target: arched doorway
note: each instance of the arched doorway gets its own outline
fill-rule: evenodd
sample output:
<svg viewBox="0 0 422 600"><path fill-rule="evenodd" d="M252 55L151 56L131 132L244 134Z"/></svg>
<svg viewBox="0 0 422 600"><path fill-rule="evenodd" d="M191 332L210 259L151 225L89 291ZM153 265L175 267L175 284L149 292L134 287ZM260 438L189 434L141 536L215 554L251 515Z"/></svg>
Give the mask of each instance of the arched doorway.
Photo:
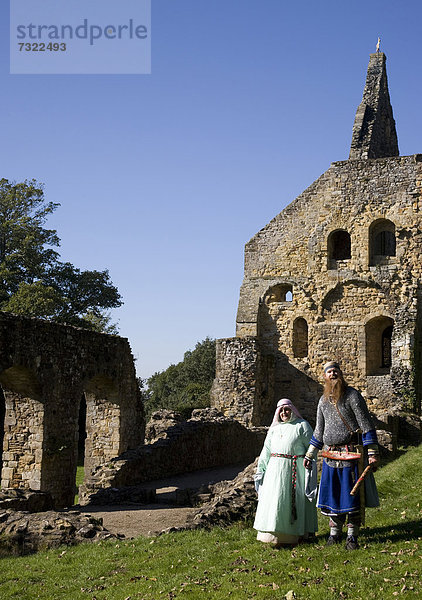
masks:
<svg viewBox="0 0 422 600"><path fill-rule="evenodd" d="M392 363L392 339L394 322L390 317L380 316L374 318L367 322L365 327L366 343L366 371L367 375L384 375L389 373Z"/></svg>

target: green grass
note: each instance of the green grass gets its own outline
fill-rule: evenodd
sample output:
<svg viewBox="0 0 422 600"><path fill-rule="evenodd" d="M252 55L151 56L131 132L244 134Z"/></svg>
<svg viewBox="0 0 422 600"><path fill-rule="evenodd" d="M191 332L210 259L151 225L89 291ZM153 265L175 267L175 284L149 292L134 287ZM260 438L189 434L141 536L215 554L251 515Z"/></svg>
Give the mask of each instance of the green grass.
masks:
<svg viewBox="0 0 422 600"><path fill-rule="evenodd" d="M190 599L201 598L205 592L210 598L282 599L292 590L298 599L331 600L345 598L357 600L412 598L421 593L422 586L420 582L422 529L421 522L421 484L422 446L410 450L395 461L387 465L376 474L382 507L367 511L367 527L362 532L360 550L348 552L342 546L324 547L325 537L328 531L326 518L321 518L318 544L277 550L257 542L251 524L238 524L226 529L216 528L210 531L181 532L157 537L89 545L44 552L33 556L3 559L0 563L0 599L19 600L49 599L129 600Z"/></svg>
<svg viewBox="0 0 422 600"><path fill-rule="evenodd" d="M82 483L83 483L84 475L84 466L82 465L83 466L78 465L77 467L76 478L76 484L77 490ZM78 504L79 499L78 498L78 493L77 493L74 500L74 504Z"/></svg>

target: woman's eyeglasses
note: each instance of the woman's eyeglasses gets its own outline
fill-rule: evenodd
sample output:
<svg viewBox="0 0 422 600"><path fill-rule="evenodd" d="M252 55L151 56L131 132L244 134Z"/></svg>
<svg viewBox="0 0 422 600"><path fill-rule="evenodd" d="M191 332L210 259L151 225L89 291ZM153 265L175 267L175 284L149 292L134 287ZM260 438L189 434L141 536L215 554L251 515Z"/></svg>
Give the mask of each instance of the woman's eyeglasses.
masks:
<svg viewBox="0 0 422 600"><path fill-rule="evenodd" d="M291 412L291 409L287 407L283 408L283 406L280 410L280 412Z"/></svg>

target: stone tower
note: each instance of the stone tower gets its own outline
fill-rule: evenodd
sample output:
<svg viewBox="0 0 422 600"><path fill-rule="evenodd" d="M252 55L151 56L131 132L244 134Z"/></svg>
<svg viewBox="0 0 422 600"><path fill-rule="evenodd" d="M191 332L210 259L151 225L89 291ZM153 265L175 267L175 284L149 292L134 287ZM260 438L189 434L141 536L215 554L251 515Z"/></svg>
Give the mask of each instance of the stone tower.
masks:
<svg viewBox="0 0 422 600"><path fill-rule="evenodd" d="M370 55L370 60L367 73L367 78L362 101L357 110L353 128L352 141L349 159L382 158L386 157L399 156L398 144L394 118L389 95L386 68L386 57L384 53L379 52Z"/></svg>
<svg viewBox="0 0 422 600"><path fill-rule="evenodd" d="M327 171L246 244L244 278L240 292L235 338L217 340L217 372L212 392L212 404L224 413L252 426L270 424L276 401L281 397L289 397L312 422L321 388L321 366L327 359L335 359L341 362L347 381L361 390L373 412L380 413L399 409L420 411L422 390L420 376L422 364L421 324L422 228L422 154L400 157L394 120L388 90L385 54L371 54L362 102L356 112L349 160L332 163Z"/></svg>

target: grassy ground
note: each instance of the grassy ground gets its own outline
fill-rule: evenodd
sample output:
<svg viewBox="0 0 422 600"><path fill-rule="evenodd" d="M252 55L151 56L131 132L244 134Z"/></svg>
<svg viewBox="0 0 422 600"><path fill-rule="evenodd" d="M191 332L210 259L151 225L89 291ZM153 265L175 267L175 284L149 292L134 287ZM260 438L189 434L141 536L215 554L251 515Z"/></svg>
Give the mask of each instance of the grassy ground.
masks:
<svg viewBox="0 0 422 600"><path fill-rule="evenodd" d="M76 484L77 490L82 483L83 483L84 475L84 466L79 466L81 465L77 466L76 479ZM75 494L74 504L78 504L78 494Z"/></svg>
<svg viewBox="0 0 422 600"><path fill-rule="evenodd" d="M360 550L349 552L342 546L324 548L327 525L325 518L321 519L318 543L290 549L275 550L257 542L250 524L235 525L227 529L216 528L211 531L182 532L153 538L140 538L131 541L102 543L96 546L86 545L46 552L27 557L0 560L0 599L21 600L47 599L122 600L195 599L207 592L210 598L278 599L335 600L346 598L356 600L411 598L421 594L422 586L420 579L422 534L421 485L422 446L407 452L394 462L379 470L376 476L381 499L381 508L367 511L367 529L362 530Z"/></svg>

